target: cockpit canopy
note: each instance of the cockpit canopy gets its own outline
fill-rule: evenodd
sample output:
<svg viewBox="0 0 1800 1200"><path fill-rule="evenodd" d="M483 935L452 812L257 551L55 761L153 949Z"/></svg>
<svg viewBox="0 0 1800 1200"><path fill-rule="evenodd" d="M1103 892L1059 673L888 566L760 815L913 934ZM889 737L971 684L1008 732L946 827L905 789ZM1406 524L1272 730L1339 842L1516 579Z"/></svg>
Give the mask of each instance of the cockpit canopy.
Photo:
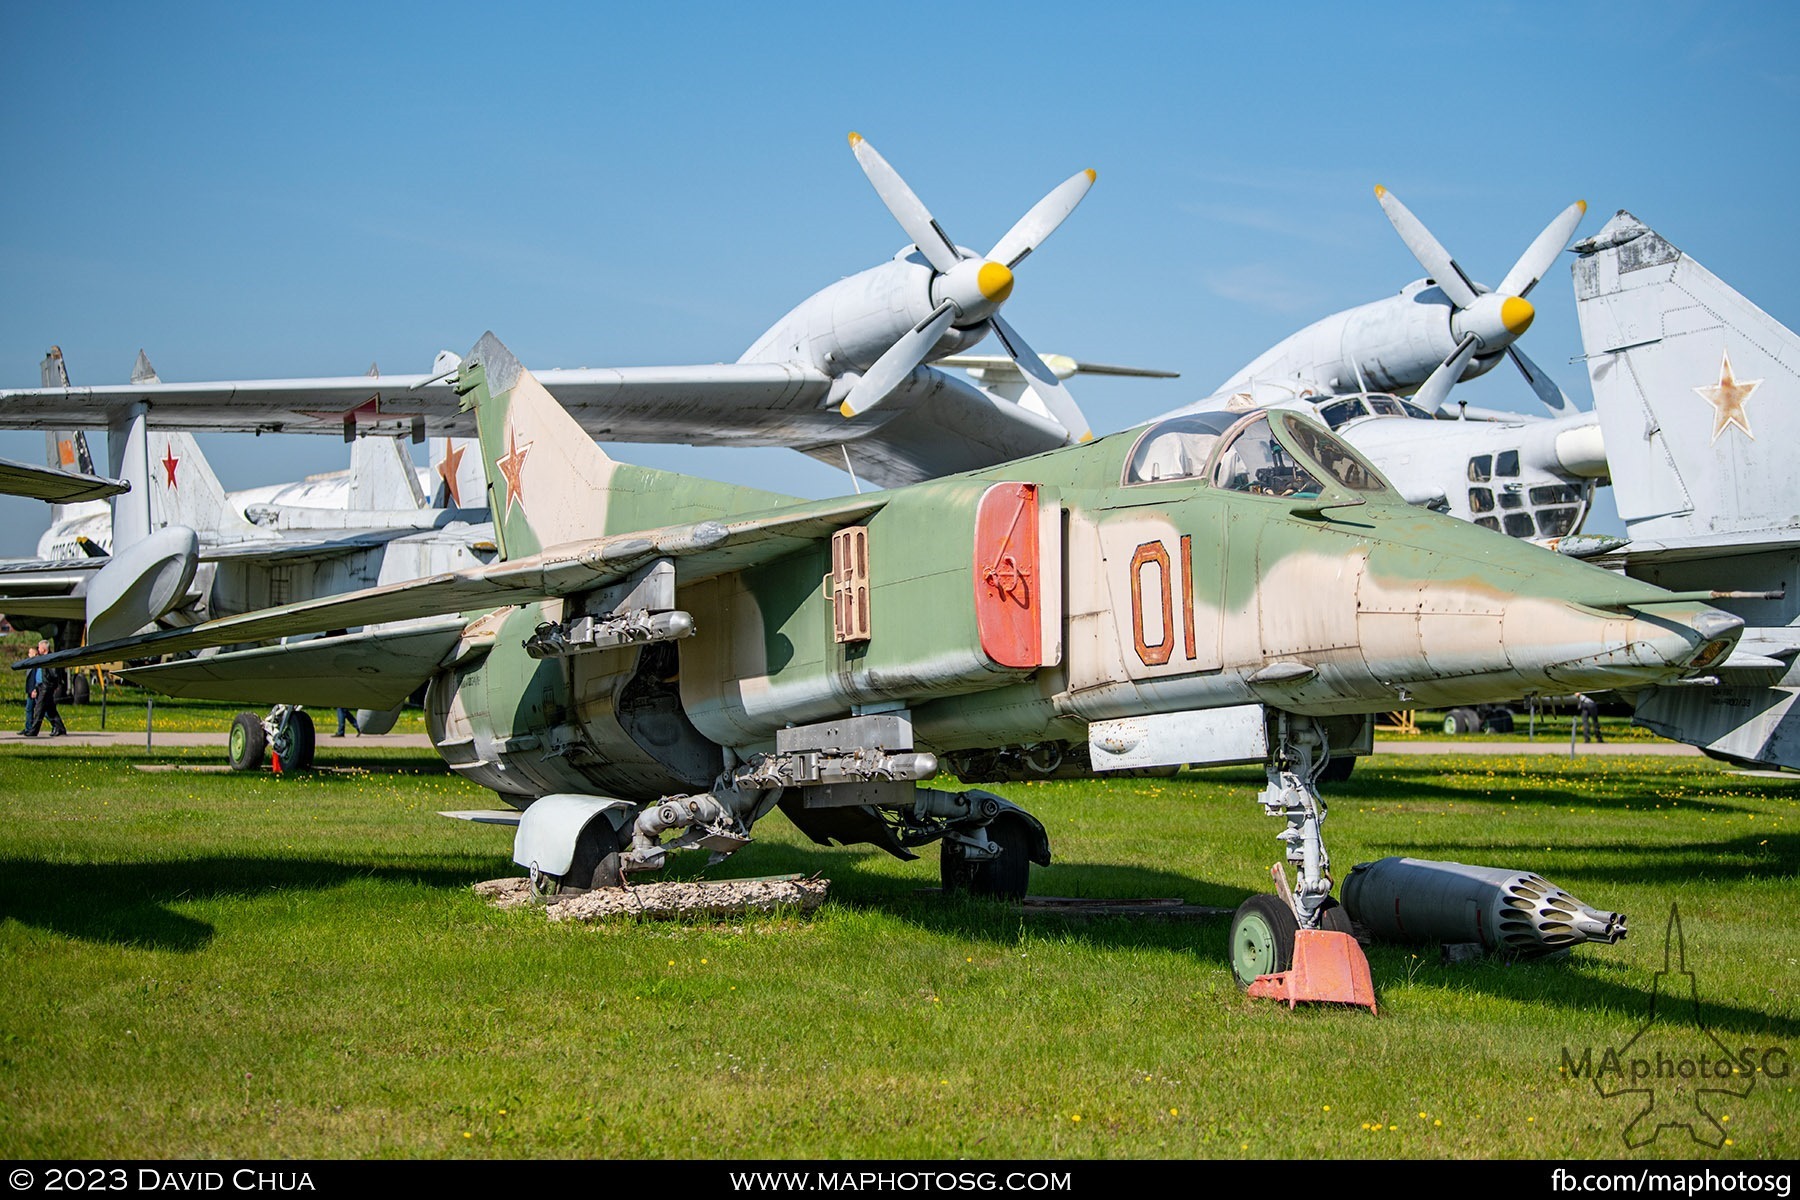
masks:
<svg viewBox="0 0 1800 1200"><path fill-rule="evenodd" d="M1125 478L1126 484L1146 484L1185 480L1203 482L1222 489L1274 496L1316 497L1329 487L1376 495L1391 490L1376 470L1349 447L1319 426L1291 412L1276 410L1246 415L1216 412L1184 414L1152 425L1139 438L1129 458Z"/></svg>
<svg viewBox="0 0 1800 1200"><path fill-rule="evenodd" d="M1427 420L1434 419L1431 413L1411 402L1388 393L1362 393L1348 396L1321 404L1318 410L1320 417L1328 427L1335 431L1351 420L1369 416L1395 416Z"/></svg>

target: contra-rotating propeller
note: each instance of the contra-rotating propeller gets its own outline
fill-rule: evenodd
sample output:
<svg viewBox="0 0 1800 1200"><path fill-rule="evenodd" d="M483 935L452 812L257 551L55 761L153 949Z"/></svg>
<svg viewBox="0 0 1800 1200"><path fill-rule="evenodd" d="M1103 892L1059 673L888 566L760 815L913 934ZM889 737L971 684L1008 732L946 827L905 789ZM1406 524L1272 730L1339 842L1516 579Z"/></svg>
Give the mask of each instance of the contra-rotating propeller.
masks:
<svg viewBox="0 0 1800 1200"><path fill-rule="evenodd" d="M998 310L1014 290L1014 269L1053 232L1081 201L1097 176L1092 169L1076 173L1039 201L983 257L959 249L909 187L868 141L852 131L848 140L859 162L881 199L934 271L930 286L935 306L931 313L886 350L852 388L841 405L843 416L852 417L876 406L921 363L950 328L971 329L986 323L1046 407L1078 443L1092 440L1092 429L1067 389L1017 331L1001 318Z"/></svg>
<svg viewBox="0 0 1800 1200"><path fill-rule="evenodd" d="M1568 243L1587 208L1585 201L1576 201L1556 216L1516 261L1495 290L1473 281L1420 221L1387 189L1377 184L1375 192L1381 206L1405 244L1453 306L1451 330L1459 339L1456 349L1429 377L1412 398L1414 403L1434 414L1477 352L1505 352L1546 407L1559 416L1572 414L1575 408L1558 386L1514 344L1530 325L1536 313L1526 297Z"/></svg>

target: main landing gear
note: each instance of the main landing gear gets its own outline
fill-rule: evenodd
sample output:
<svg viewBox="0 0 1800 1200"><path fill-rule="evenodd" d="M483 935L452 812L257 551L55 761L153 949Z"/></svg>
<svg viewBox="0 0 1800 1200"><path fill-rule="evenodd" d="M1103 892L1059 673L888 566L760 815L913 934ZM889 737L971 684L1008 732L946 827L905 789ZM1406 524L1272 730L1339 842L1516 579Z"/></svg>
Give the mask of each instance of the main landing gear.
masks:
<svg viewBox="0 0 1800 1200"><path fill-rule="evenodd" d="M1267 814L1286 818L1287 828L1276 836L1286 844L1285 861L1296 868L1291 887L1281 863L1270 867L1276 893L1250 896L1235 913L1230 934L1231 960L1234 975L1251 996L1288 1001L1291 1007L1300 1001L1320 1001L1376 1008L1370 965L1350 930L1349 918L1331 896L1332 878L1321 831L1327 808L1314 786L1329 763L1329 745L1319 722L1278 712L1277 738L1266 768L1268 783L1259 798Z"/></svg>
<svg viewBox="0 0 1800 1200"><path fill-rule="evenodd" d="M260 771L266 754L272 751L281 773L302 772L310 769L315 757L316 733L311 716L301 707L289 705L278 705L264 718L251 711L239 712L233 720L228 743L228 761L233 771Z"/></svg>

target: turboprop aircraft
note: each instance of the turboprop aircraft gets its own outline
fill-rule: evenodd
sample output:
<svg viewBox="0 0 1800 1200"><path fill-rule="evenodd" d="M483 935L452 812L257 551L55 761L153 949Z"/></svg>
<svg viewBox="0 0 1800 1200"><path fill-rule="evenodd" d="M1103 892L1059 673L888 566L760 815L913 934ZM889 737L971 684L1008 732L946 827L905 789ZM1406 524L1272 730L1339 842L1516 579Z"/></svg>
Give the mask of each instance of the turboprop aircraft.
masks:
<svg viewBox="0 0 1800 1200"><path fill-rule="evenodd" d="M610 441L791 447L878 486L895 486L1087 440L1092 430L1061 380L1077 373L1160 376L1169 374L1038 355L1001 313L1016 285L1016 271L1078 205L1097 177L1092 169L1074 174L1036 204L983 255L953 242L915 194L868 142L852 132L850 147L883 202L912 241L891 260L833 283L803 301L762 334L734 364L548 370L542 376L589 435ZM104 428L135 406L146 406L152 427L205 431L340 433L348 441L365 434L462 436L474 432L449 383L456 356L445 354L428 375L176 383L147 380L120 386L0 389L0 428ZM985 388L928 364L974 347L992 333L1012 370L986 363L995 386Z"/></svg>
<svg viewBox="0 0 1800 1200"><path fill-rule="evenodd" d="M1367 966L1334 899L1316 776L1360 736L1371 711L1670 681L1709 668L1729 655L1742 623L1690 594L1673 594L1405 504L1373 467L1321 426L1292 411L1191 415L978 472L842 499L809 502L615 462L591 442L547 391L490 333L462 361L453 384L477 424L502 561L417 581L288 605L38 659L48 665L113 660L359 627L355 632L139 667L130 677L157 691L208 681L306 700L351 677L379 707L427 685L427 728L449 766L521 810L513 853L539 886L610 886L686 847L730 854L776 806L817 842L869 842L904 858L936 840L946 887L1021 896L1031 862L1049 862L1048 832L1022 808L988 791L920 788L946 757L999 747L1089 744L1097 770L1203 762L1264 762L1263 808L1279 819L1294 882L1275 867L1280 897L1252 896L1233 920L1234 970L1247 985L1309 958L1336 962L1346 1000L1373 1004ZM441 619L389 631L380 622L434 615Z"/></svg>
<svg viewBox="0 0 1800 1200"><path fill-rule="evenodd" d="M1598 233L1575 245L1574 284L1585 356L1613 475L1614 495L1631 541L1617 560L1629 575L1663 586L1730 588L1758 594L1719 602L1749 625L1735 654L1684 686L1659 686L1636 692L1634 720L1662 736L1699 746L1716 756L1747 763L1800 769L1800 589L1800 485L1791 462L1800 437L1800 337L1629 213L1621 210Z"/></svg>
<svg viewBox="0 0 1800 1200"><path fill-rule="evenodd" d="M1409 284L1397 295L1333 314L1284 339L1240 370L1209 396L1169 413L1280 407L1313 414L1376 464L1408 499L1493 530L1526 539L1559 539L1578 530L1590 505L1593 486L1608 473L1598 422L1593 413L1578 412L1558 386L1516 344L1536 317L1527 297L1571 238L1587 206L1580 200L1560 212L1530 244L1494 289L1476 283L1394 193L1378 185L1376 195L1398 234L1430 276ZM1444 422L1444 402L1455 384L1484 374L1505 359L1511 360L1552 415L1547 419L1459 406L1460 422Z"/></svg>

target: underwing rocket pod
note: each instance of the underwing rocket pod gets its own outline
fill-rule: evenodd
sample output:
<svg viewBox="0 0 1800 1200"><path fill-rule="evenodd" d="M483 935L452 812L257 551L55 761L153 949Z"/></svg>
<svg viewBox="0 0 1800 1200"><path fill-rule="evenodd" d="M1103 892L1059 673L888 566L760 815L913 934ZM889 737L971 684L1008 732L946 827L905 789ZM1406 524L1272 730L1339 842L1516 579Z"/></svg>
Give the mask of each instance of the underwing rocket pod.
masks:
<svg viewBox="0 0 1800 1200"><path fill-rule="evenodd" d="M1615 943L1627 935L1625 915L1594 909L1535 873L1391 856L1373 863L1358 864L1343 884L1343 904L1350 917L1378 940L1411 943L1480 943L1485 949L1520 957L1542 956L1589 941Z"/></svg>

